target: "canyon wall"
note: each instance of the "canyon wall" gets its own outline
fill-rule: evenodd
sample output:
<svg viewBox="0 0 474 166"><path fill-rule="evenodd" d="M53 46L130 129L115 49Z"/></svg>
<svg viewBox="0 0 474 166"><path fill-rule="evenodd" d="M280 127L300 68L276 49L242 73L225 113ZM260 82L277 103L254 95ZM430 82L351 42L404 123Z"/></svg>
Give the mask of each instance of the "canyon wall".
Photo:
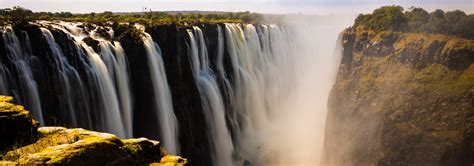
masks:
<svg viewBox="0 0 474 166"><path fill-rule="evenodd" d="M337 79L329 98L322 165L472 165L474 159L474 41L455 37L431 34L394 32L384 31L376 32L359 28L348 28L341 35L342 39L343 55L339 69Z"/></svg>

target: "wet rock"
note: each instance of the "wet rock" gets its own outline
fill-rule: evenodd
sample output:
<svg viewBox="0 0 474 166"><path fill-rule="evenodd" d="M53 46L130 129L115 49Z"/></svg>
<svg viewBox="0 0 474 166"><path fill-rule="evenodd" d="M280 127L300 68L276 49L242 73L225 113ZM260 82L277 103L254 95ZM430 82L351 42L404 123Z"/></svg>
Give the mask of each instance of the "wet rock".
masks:
<svg viewBox="0 0 474 166"><path fill-rule="evenodd" d="M91 37L87 37L83 39L83 43L84 42L88 45L93 48L95 52L100 52L99 47L99 41L96 40Z"/></svg>

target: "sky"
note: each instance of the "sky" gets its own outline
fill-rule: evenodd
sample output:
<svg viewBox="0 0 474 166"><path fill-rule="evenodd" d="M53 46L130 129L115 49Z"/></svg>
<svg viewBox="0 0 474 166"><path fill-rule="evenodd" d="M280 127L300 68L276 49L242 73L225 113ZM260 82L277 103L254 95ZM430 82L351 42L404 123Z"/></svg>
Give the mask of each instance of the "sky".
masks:
<svg viewBox="0 0 474 166"><path fill-rule="evenodd" d="M143 11L144 7L157 11L197 10L206 11L229 11L233 12L244 11L249 11L263 13L291 13L314 14L342 14L367 13L383 5L400 5L405 8L413 6L422 7L430 11L438 8L446 10L460 9L469 13L474 13L474 0L0 0L0 8L7 8L15 6L21 6L36 11L47 11L52 12L67 11L75 13L104 12L102 11L125 12L136 12Z"/></svg>

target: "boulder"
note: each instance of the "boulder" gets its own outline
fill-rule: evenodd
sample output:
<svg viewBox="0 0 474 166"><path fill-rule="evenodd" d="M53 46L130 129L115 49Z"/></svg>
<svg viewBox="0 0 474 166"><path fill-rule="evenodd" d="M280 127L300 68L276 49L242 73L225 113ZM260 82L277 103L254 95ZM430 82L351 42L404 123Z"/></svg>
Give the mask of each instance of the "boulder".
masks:
<svg viewBox="0 0 474 166"><path fill-rule="evenodd" d="M1 154L4 161L0 161L0 165L13 165L17 164L24 165L149 165L149 164L166 166L177 165L177 166L186 164L187 160L181 157L168 155L161 145L159 141L150 140L145 138L129 139L122 140L118 137L112 134L86 130L79 128L69 129L62 127L42 127L38 128L38 122L21 106L12 104L13 97L0 96L0 117L2 137L0 137L3 149Z"/></svg>
<svg viewBox="0 0 474 166"><path fill-rule="evenodd" d="M160 147L160 142L146 139L147 138L139 138L137 139L131 139L123 140L124 146L123 145L124 148L131 156L133 158L138 162L143 164L144 163L150 163L154 161L160 161L161 157L167 156L166 151Z"/></svg>
<svg viewBox="0 0 474 166"><path fill-rule="evenodd" d="M33 119L32 115L27 111L25 110L23 106L13 104L13 98L8 96L0 96L0 151L10 150L12 147L19 146L33 142L35 140L37 133L37 129L39 125L39 122Z"/></svg>
<svg viewBox="0 0 474 166"><path fill-rule="evenodd" d="M20 164L32 164L39 165L43 164L52 165L139 165L145 165L157 162L161 164L167 163L173 165L183 165L188 161L180 157L167 155L166 151L160 146L160 142L151 140L144 138L122 140L112 134L97 132L78 128L74 129L69 129L62 127L42 127L38 129L40 137L35 143L15 149L6 153L3 159Z"/></svg>

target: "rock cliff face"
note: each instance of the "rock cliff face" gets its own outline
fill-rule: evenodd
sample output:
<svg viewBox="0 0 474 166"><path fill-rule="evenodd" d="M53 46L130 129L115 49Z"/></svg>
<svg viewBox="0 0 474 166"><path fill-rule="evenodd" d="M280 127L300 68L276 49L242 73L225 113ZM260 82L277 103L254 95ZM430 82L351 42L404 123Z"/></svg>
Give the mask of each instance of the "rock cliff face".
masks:
<svg viewBox="0 0 474 166"><path fill-rule="evenodd" d="M2 149L1 154L4 161L0 161L0 165L13 165L17 164L24 165L112 165L175 165L177 166L186 164L188 160L175 156L171 156L167 154L158 141L149 140L145 138L131 139L120 140L116 135L80 129L69 129L62 127L42 127L38 128L38 122L21 106L13 104L12 97L0 96L0 119L2 138Z"/></svg>
<svg viewBox="0 0 474 166"><path fill-rule="evenodd" d="M343 55L336 82L331 92L329 102L324 146L323 165L472 165L474 161L474 41L441 35L433 35L410 33L384 32L376 32L357 29L348 29L342 33Z"/></svg>

